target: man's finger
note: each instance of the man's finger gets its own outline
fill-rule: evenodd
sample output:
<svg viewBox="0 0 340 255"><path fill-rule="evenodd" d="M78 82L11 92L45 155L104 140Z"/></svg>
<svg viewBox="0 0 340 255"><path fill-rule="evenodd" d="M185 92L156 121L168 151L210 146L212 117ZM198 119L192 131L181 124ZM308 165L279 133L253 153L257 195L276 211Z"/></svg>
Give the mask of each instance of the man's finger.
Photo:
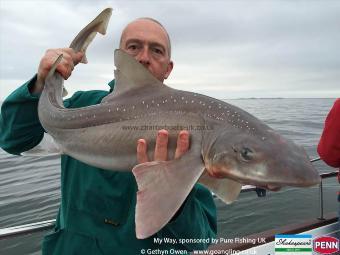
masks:
<svg viewBox="0 0 340 255"><path fill-rule="evenodd" d="M73 60L73 61L76 66L82 59L84 55L84 52L78 52L74 55Z"/></svg>
<svg viewBox="0 0 340 255"><path fill-rule="evenodd" d="M79 52L75 52L72 48L65 48L61 50L63 51L63 53L67 54L70 58L74 64L75 65L76 65L80 62L84 55L84 52L80 51Z"/></svg>
<svg viewBox="0 0 340 255"><path fill-rule="evenodd" d="M189 147L189 132L185 130L183 130L179 133L177 141L177 145L175 153L175 159L179 158L180 157L185 153L188 151Z"/></svg>
<svg viewBox="0 0 340 255"><path fill-rule="evenodd" d="M137 142L137 161L139 164L144 163L150 161L148 160L147 151L147 145L145 140L143 139L139 139Z"/></svg>
<svg viewBox="0 0 340 255"><path fill-rule="evenodd" d="M167 159L167 154L168 148L167 150L168 142L168 131L166 130L159 130L157 135L155 148L154 159L156 161L166 161Z"/></svg>
<svg viewBox="0 0 340 255"><path fill-rule="evenodd" d="M68 79L71 74L72 71L64 65L63 64L59 64L56 69L62 76L65 80Z"/></svg>

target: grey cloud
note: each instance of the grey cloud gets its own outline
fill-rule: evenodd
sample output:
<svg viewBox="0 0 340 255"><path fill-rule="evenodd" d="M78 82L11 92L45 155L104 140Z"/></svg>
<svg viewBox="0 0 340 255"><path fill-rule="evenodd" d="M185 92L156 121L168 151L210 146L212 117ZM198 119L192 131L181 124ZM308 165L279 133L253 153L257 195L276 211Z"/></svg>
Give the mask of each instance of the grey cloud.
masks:
<svg viewBox="0 0 340 255"><path fill-rule="evenodd" d="M75 34L102 9L111 5L114 10L108 33L105 37L98 36L94 44L90 46L88 53L90 62L86 68L82 68L66 83L73 84L82 83L86 80L101 83L110 76L113 66L113 51L118 45L121 30L130 21L139 17L149 16L158 19L167 29L172 39L175 68L167 83L182 89L198 89L203 92L220 97L236 97L240 94L270 96L281 92L294 97L294 91L306 91L306 96L319 94L331 96L340 92L339 80L340 58L338 47L340 40L339 26L340 22L340 3L335 1L179 1L160 1L75 1L41 1L38 9L36 1L15 10L12 5L22 6L22 1L5 1L1 8L0 27L7 37L1 36L0 49L1 56L0 77L2 86L7 80L28 80L35 72L42 54L46 48L67 46Z"/></svg>

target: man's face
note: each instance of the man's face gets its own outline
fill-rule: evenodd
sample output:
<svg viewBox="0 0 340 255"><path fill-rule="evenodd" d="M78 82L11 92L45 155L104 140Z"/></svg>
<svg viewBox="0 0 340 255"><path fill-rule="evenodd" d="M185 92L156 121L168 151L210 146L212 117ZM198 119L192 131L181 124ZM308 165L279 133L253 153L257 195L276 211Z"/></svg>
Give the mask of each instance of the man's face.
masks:
<svg viewBox="0 0 340 255"><path fill-rule="evenodd" d="M169 43L167 35L163 28L153 21L145 19L139 19L129 24L122 33L121 43L120 48L133 57L147 68L156 78L162 82L169 76L173 67L173 63L170 59L169 52Z"/></svg>

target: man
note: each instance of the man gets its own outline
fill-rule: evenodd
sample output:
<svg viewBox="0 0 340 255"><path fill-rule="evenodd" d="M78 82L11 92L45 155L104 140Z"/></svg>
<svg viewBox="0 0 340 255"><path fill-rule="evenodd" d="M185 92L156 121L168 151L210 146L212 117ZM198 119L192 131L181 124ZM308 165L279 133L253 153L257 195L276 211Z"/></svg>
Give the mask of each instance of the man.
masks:
<svg viewBox="0 0 340 255"><path fill-rule="evenodd" d="M102 170L85 164L66 155L61 156L61 203L54 233L46 236L43 243L43 254L122 254L126 255L147 254L172 249L184 251L188 250L203 249L207 247L204 239L216 237L216 210L213 200L209 191L199 184L195 186L182 206L170 222L155 235L150 238L142 240L136 239L134 218L135 212L137 185L131 172L113 171ZM57 56L62 53L64 57L57 69L66 80L70 75L74 67L82 59L83 53L76 53L71 49L49 49L41 60L36 76L13 92L2 105L0 124L0 146L8 152L17 155L34 147L43 139L44 131L37 116L37 107L39 95L43 88L37 80L43 81ZM156 21L148 18L141 18L130 23L123 31L121 38L120 47L142 64L158 79L163 82L170 74L174 65L170 59L171 49L169 37L163 26ZM65 107L76 108L99 103L108 93L107 91L76 92L72 97L64 102ZM153 160L166 160L168 135L167 130L160 130L157 135L155 151ZM188 150L189 142L189 135L187 131L180 131L175 156L179 157ZM137 144L137 158L140 163L149 161L147 154L147 144L144 139L140 139ZM175 244L164 244L165 237L177 240ZM179 239L195 239L199 241L180 244ZM114 85L114 81L109 83L112 92ZM158 237L161 242L155 242L154 237Z"/></svg>
<svg viewBox="0 0 340 255"><path fill-rule="evenodd" d="M340 168L340 97L335 102L332 108L328 114L325 122L324 129L319 142L317 150L322 160L330 166ZM338 211L339 221L340 223L340 191L338 191L338 199L339 205ZM340 171L339 169L338 177L338 181L340 184Z"/></svg>
<svg viewBox="0 0 340 255"><path fill-rule="evenodd" d="M340 97L334 103L333 107L328 114L325 122L324 129L319 142L318 147L318 152L322 160L323 160L329 165L333 167L340 167Z"/></svg>

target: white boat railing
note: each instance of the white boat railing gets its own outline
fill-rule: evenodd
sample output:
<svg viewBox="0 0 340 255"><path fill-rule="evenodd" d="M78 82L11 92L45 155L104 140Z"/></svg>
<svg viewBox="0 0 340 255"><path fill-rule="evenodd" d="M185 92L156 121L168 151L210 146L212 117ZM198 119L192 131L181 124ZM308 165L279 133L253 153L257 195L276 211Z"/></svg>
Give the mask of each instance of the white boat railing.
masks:
<svg viewBox="0 0 340 255"><path fill-rule="evenodd" d="M17 226L4 228L0 229L0 239L2 239L6 238L10 236L16 236L25 234L29 234L34 232L46 230L54 227L56 221L54 218L53 220L49 220L33 223Z"/></svg>
<svg viewBox="0 0 340 255"><path fill-rule="evenodd" d="M21 235L28 234L53 228L55 225L56 220L52 219L54 220L49 220L37 222L34 223L17 226L12 227L8 227L0 229L0 239L4 239L13 236L17 236ZM320 174L321 180L319 187L320 214L317 219L324 220L324 206L323 191L323 187L322 180L328 178L336 177L338 175L338 171L331 172L325 173ZM266 195L266 191L264 189L249 185L242 186L241 192L246 192L255 191L260 198ZM321 159L320 158L316 158L311 160L311 162L315 162Z"/></svg>

